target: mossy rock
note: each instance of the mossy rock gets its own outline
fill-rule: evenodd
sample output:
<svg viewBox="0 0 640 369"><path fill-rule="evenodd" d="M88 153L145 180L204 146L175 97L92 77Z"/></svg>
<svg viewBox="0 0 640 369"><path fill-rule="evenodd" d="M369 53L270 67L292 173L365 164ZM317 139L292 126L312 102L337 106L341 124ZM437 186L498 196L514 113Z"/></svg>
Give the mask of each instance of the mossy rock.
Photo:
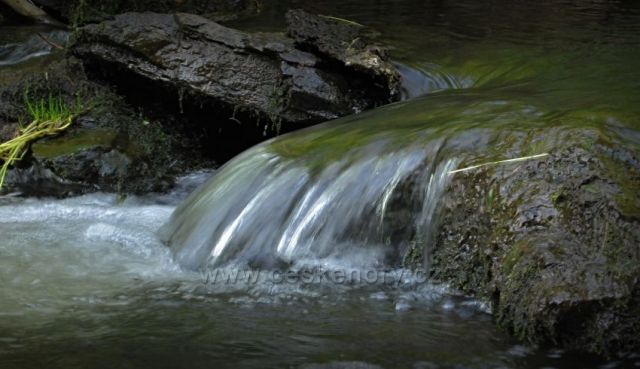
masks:
<svg viewBox="0 0 640 369"><path fill-rule="evenodd" d="M444 202L440 232L434 245L431 269L433 278L447 282L467 293L492 302L493 311L499 325L523 340L535 343L551 343L611 356L640 349L640 217L638 213L640 167L638 146L607 129L552 127L536 131L538 142L550 153L546 157L513 165L486 167L471 172L456 174ZM527 135L513 135L504 131L498 142L506 143L502 152L525 153L532 141ZM479 154L480 161L493 159L493 153Z"/></svg>
<svg viewBox="0 0 640 369"><path fill-rule="evenodd" d="M207 162L190 148L188 139L177 133L171 132L160 121L147 119L133 109L110 88L88 80L81 63L61 53L55 54L11 67L9 71L2 71L13 77L0 87L0 133L6 141L14 136L19 122L26 122L31 119L25 108L24 96L27 91L31 102L53 96L70 105L80 101L84 107L83 112L66 132L58 136L45 138L32 144L29 153L16 168L20 171L29 170L29 175L14 174L8 177L7 186L2 191L19 191L25 194L63 196L95 190L126 193L142 193L167 190L172 184L175 176L186 172ZM52 185L33 185L46 182Z"/></svg>

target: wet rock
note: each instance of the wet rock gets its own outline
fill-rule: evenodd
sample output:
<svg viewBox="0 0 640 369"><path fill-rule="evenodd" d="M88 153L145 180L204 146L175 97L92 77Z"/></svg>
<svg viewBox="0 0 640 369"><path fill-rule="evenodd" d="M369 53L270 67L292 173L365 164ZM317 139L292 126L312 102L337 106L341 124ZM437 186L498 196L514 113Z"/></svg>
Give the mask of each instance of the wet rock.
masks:
<svg viewBox="0 0 640 369"><path fill-rule="evenodd" d="M32 155L36 162L53 173L69 182L84 184L95 189L112 187L112 181L127 177L134 163L131 158L118 149L116 141L117 131L98 128L94 129L77 129L63 136L52 139L38 141L32 145Z"/></svg>
<svg viewBox="0 0 640 369"><path fill-rule="evenodd" d="M2 192L2 199L27 195L37 197L56 197L60 198L84 193L91 189L95 189L84 184L67 181L57 175L50 170L45 168L36 162L32 162L27 168L17 167L9 171L5 180L5 187Z"/></svg>
<svg viewBox="0 0 640 369"><path fill-rule="evenodd" d="M313 15L300 10L291 10L286 15L288 26L288 35L294 40L297 47L314 53L350 68L352 73L362 73L371 77L388 90L392 98L396 98L400 93L400 82L398 70L388 59L385 47L375 42L376 32L364 26L354 22L334 17Z"/></svg>
<svg viewBox="0 0 640 369"><path fill-rule="evenodd" d="M110 79L121 86L134 79L157 86L156 91L180 96L180 101L207 107L215 106L217 117L208 117L208 125L212 119L220 129L230 125L242 124L247 132L266 134L267 129L276 132L293 129L350 114L394 101L399 98L397 72L391 68L384 56L372 54L367 46L359 46L354 53L343 51L342 59L319 52L297 48L299 41L277 34L251 34L228 28L196 15L180 13L174 15L150 13L128 13L97 25L83 27L73 51L89 66L111 74ZM311 34L309 27L297 32L300 22L291 22L289 30L291 34ZM136 91L136 85L126 85L125 90ZM330 42L330 36L323 36L323 44ZM325 28L318 26L316 33L324 32Z"/></svg>
<svg viewBox="0 0 640 369"><path fill-rule="evenodd" d="M174 177L207 161L184 146L179 135L169 133L159 122L147 119L131 109L124 101L109 89L87 80L80 62L59 52L47 57L35 59L1 69L0 75L6 83L0 87L0 137L4 142L17 134L18 121L27 122L30 118L25 108L25 92L33 102L53 96L62 98L69 107L80 102L84 108L71 127L61 135L41 139L33 143L24 159L9 173L3 192L19 192L25 195L58 197L87 192L102 191L129 193L140 193L166 190L172 185Z"/></svg>
<svg viewBox="0 0 640 369"><path fill-rule="evenodd" d="M0 142L8 141L9 140L14 137L16 132L17 132L18 127L18 123L16 122L8 123L10 122L5 122L2 124L0 124Z"/></svg>
<svg viewBox="0 0 640 369"><path fill-rule="evenodd" d="M550 342L572 348L612 355L640 349L640 197L640 155L637 144L609 129L575 129L567 131L549 129L534 134L554 142L549 156L515 165L497 166L456 174L444 204L440 231L433 250L432 274L435 279L448 282L466 292L492 301L498 323L522 339L534 342ZM505 132L496 142L515 142L514 147L523 145L525 137Z"/></svg>

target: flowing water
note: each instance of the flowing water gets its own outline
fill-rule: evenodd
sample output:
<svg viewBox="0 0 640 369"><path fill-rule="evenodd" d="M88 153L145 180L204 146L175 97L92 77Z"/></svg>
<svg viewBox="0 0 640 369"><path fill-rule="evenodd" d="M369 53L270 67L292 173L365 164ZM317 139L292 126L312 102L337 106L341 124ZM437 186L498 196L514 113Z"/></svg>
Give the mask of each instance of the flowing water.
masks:
<svg viewBox="0 0 640 369"><path fill-rule="evenodd" d="M0 244L0 279L2 283L0 306L0 362L3 368L114 368L158 368L181 367L200 368L275 367L304 366L314 363L340 362L346 367L445 367L484 368L507 367L597 367L606 363L601 359L575 355L557 350L534 350L511 340L495 328L485 305L458 295L441 286L425 283L424 279L401 270L386 270L387 278L375 277L343 284L329 279L313 281L287 280L267 272L253 280L240 276L234 284L224 269L211 269L205 274L182 269L156 235L159 225L164 223L192 185L210 176L205 173L192 175L184 181L183 188L175 193L122 200L115 195L97 194L64 200L6 199L0 209L2 240ZM338 261L325 260L322 266L339 269L345 266Z"/></svg>
<svg viewBox="0 0 640 369"><path fill-rule="evenodd" d="M280 30L283 8L298 6L375 26L395 49L392 54L405 66L406 96L424 96L274 139L241 154L216 172L195 173L182 179L174 193L124 198L110 194L95 194L63 200L0 198L0 368L80 367L101 368L227 367L390 368L609 368L640 366L640 355L632 354L615 361L546 347L527 347L494 327L489 306L428 280L424 268L411 271L401 268L411 249L422 250L428 267L430 236L438 222L438 202L457 168L493 160L545 153L557 143L559 131L607 129L639 145L640 13L637 3L620 1L525 2L417 1L316 1L312 6L300 1L267 2L262 15L235 25L256 30ZM27 36L10 43L1 61L17 64L23 55L38 58ZM514 147L501 139L508 133L531 137L528 147Z"/></svg>
<svg viewBox="0 0 640 369"><path fill-rule="evenodd" d="M51 30L47 27L43 26L33 26L29 27L19 26L14 26L10 27L2 27L2 32L0 35L0 67L14 65L25 62L29 60L50 54L55 48L66 45L68 39L68 32L60 30Z"/></svg>

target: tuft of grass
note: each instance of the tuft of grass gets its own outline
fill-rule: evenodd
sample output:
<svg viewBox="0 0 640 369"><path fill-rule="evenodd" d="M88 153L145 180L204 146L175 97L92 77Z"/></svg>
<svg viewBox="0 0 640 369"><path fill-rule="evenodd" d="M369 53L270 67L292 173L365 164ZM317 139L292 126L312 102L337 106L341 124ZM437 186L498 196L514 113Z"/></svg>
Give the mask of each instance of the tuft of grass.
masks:
<svg viewBox="0 0 640 369"><path fill-rule="evenodd" d="M50 94L47 99L41 99L37 101L31 101L27 91L24 96L24 101L26 109L32 121L32 122L37 121L43 122L48 121L54 121L63 120L73 115L74 107L69 107L61 97L54 97ZM76 105L78 105L77 101Z"/></svg>
<svg viewBox="0 0 640 369"><path fill-rule="evenodd" d="M30 144L37 139L58 134L64 131L70 126L77 115L79 115L83 108L78 97L74 105L70 106L66 104L62 97L55 97L51 94L45 99L34 101L29 97L28 91L25 91L24 98L25 107L31 119L31 123L18 129L16 136L10 140L0 144L0 158L3 162L0 172L0 190L2 189L6 175L10 166L23 158Z"/></svg>

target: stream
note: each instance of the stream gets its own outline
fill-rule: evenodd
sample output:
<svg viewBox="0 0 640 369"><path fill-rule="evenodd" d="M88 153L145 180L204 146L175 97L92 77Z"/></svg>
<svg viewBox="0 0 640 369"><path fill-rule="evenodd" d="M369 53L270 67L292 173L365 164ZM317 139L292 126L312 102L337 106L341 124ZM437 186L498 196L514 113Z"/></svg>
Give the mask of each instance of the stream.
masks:
<svg viewBox="0 0 640 369"><path fill-rule="evenodd" d="M520 342L495 326L490 305L428 279L428 262L416 270L402 269L402 258L417 241L427 257L441 199L457 168L502 158L512 148L494 144L503 131L526 135L552 125L562 132L582 127L606 128L640 145L640 5L631 1L486 2L460 1L316 1L311 5L295 0L272 2L261 15L230 24L251 31L281 31L284 9L303 6L317 13L332 14L376 27L394 48L392 56L405 67L405 101L281 136L250 148L215 171L199 171L181 178L173 192L130 197L100 192L66 199L0 197L0 368L415 368L640 368L640 353L613 359ZM32 34L47 31L0 28L0 67L33 62L53 50ZM545 153L555 137L548 137L521 151L531 156ZM58 41L67 36L49 30Z"/></svg>
<svg viewBox="0 0 640 369"><path fill-rule="evenodd" d="M495 327L486 305L455 293L445 286L429 284L421 277L402 270L387 270L388 279L377 276L341 283L331 280L290 280L266 270L258 278L242 277L228 279L234 269L211 269L206 273L190 271L180 267L156 235L159 226L167 221L175 208L193 186L209 177L211 173L197 173L183 179L180 188L170 194L123 199L115 195L97 194L62 200L7 200L0 208L0 227L3 237L0 246L0 277L2 281L0 357L3 368L78 367L105 368L120 367L151 368L188 367L192 368L283 367L323 367L367 368L390 367L425 368L602 368L625 367L620 363L608 363L600 358L565 352L557 349L531 349L510 338ZM353 270L359 266L345 266L344 260L323 260L322 267L335 270ZM626 362L631 368L640 358L630 357Z"/></svg>

